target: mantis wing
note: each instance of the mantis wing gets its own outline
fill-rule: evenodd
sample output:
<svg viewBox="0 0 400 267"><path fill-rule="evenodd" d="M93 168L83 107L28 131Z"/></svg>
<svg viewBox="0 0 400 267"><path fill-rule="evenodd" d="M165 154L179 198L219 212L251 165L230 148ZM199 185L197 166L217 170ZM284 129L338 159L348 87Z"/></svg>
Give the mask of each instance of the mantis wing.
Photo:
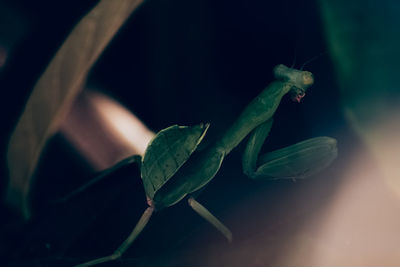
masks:
<svg viewBox="0 0 400 267"><path fill-rule="evenodd" d="M210 124L200 125L190 127L174 125L159 132L150 143L146 150L142 163L141 174L146 194L151 199L153 199L156 192L176 173L189 158L191 154L195 151L197 147L202 140Z"/></svg>

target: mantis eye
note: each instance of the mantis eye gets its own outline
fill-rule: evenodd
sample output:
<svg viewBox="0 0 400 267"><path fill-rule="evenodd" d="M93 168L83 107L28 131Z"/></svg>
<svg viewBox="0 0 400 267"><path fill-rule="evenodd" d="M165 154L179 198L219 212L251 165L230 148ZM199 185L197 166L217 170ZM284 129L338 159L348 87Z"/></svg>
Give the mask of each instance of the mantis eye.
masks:
<svg viewBox="0 0 400 267"><path fill-rule="evenodd" d="M306 86L310 86L314 83L314 79L312 73L310 72L304 71L303 74L303 84Z"/></svg>

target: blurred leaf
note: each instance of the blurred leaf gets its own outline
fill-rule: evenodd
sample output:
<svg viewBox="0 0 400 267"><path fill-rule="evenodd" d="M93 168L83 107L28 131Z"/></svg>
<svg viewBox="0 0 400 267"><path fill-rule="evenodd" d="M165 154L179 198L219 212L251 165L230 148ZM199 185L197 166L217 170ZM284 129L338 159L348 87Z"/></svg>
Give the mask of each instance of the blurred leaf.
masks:
<svg viewBox="0 0 400 267"><path fill-rule="evenodd" d="M381 168L383 176L387 178L390 186L400 193L400 170L398 163L400 156L400 139L398 134L400 130L400 86L398 80L400 69L400 19L398 15L400 11L400 2L388 0L377 1L369 1L319 0L327 39L332 59L336 68L341 94L344 113L350 125L365 143L374 158Z"/></svg>
<svg viewBox="0 0 400 267"><path fill-rule="evenodd" d="M56 54L35 86L28 100L24 110L9 141L7 157L10 180L7 191L7 202L27 218L30 216L29 202L29 195L32 182L32 177L42 151L49 137L57 131L59 125L71 106L75 98L81 90L89 71L109 42L134 10L141 4L144 0L102 0L78 23Z"/></svg>

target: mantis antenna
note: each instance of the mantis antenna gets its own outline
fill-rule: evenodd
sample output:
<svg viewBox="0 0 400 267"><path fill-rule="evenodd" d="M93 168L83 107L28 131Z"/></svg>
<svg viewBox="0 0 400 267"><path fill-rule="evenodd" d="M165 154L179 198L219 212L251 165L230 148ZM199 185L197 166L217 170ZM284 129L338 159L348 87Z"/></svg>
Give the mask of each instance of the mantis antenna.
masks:
<svg viewBox="0 0 400 267"><path fill-rule="evenodd" d="M297 44L295 44L294 53L294 57L292 65L291 64L290 68L294 68L297 60Z"/></svg>
<svg viewBox="0 0 400 267"><path fill-rule="evenodd" d="M305 66L313 61L314 61L323 55L328 53L328 51L326 50L317 55L304 62L299 70L302 71Z"/></svg>

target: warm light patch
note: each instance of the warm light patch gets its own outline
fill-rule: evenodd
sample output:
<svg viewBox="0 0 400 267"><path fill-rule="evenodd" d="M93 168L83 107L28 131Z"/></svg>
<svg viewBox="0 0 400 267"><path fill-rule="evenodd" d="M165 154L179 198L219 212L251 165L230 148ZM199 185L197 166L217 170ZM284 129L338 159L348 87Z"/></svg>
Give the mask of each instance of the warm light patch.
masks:
<svg viewBox="0 0 400 267"><path fill-rule="evenodd" d="M91 102L95 109L109 126L118 138L121 138L127 146L131 147L138 154L143 155L148 144L154 135L137 117L128 110L114 100L102 94L94 92L90 92L89 95Z"/></svg>
<svg viewBox="0 0 400 267"><path fill-rule="evenodd" d="M383 111L381 116L375 116L378 118L371 118L369 122L365 123L362 119L356 117L356 115L349 110L346 110L346 117L351 123L351 125L363 140L367 146L369 151L380 168L382 172L382 179L384 179L390 189L395 191L400 198L400 166L399 162L400 156L400 108L388 107Z"/></svg>
<svg viewBox="0 0 400 267"><path fill-rule="evenodd" d="M83 155L91 164L95 170L102 170L129 156L136 154L143 155L148 144L154 135L136 116L116 101L105 95L98 92L87 90L79 97L67 118L61 127L61 131L66 137Z"/></svg>

